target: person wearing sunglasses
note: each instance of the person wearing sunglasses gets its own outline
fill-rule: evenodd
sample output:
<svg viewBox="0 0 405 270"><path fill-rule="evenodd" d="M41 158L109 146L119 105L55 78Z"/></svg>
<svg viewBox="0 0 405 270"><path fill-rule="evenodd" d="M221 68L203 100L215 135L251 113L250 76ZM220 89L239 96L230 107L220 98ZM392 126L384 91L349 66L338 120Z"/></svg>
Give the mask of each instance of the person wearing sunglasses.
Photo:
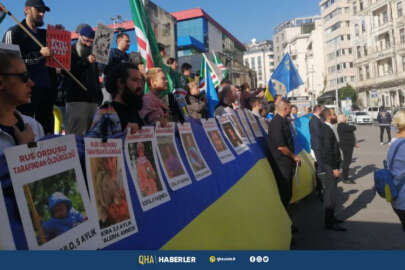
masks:
<svg viewBox="0 0 405 270"><path fill-rule="evenodd" d="M30 103L32 94L32 88L35 83L31 80L26 67L22 59L17 55L13 53L0 52L0 154L2 154L4 149L13 146L33 142L44 136L44 132L42 127L36 120L17 111L17 107L26 104Z"/></svg>
<svg viewBox="0 0 405 270"><path fill-rule="evenodd" d="M51 56L51 50L47 47L40 48L18 25L14 25L6 32L3 38L3 42L7 44L14 44L19 45L22 57L33 80L35 85L32 89L32 97L31 102L18 108L21 113L33 117L42 124L47 134L53 134L54 128L53 105L55 104L57 95L56 80L56 73L55 69L46 67L46 59ZM42 44L46 45L46 40L47 30L43 29L45 13L51 10L42 0L26 0L24 9L25 19L21 22Z"/></svg>

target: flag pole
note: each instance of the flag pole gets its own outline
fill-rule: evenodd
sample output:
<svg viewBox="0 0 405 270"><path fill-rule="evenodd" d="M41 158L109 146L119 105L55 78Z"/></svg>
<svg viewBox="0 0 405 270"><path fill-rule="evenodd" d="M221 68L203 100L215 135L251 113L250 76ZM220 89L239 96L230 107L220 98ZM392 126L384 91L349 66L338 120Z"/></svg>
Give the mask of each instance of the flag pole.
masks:
<svg viewBox="0 0 405 270"><path fill-rule="evenodd" d="M32 35L30 31L23 25L19 21L1 2L0 4L0 9L1 9L14 20L17 24L33 41L41 48L45 47L36 37ZM54 55L51 56L56 63L61 66L61 67L71 78L73 80L84 90L87 91L87 88L61 63Z"/></svg>

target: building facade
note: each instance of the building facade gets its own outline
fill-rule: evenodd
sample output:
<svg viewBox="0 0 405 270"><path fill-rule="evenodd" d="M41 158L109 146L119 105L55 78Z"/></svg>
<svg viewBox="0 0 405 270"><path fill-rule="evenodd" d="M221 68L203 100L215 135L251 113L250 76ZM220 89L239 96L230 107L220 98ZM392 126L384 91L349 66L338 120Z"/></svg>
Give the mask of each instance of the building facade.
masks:
<svg viewBox="0 0 405 270"><path fill-rule="evenodd" d="M352 16L357 19L352 32L356 41L353 48L356 57L354 62L357 78L355 85L358 92L359 100L360 105L364 107L369 106L377 106L394 107L405 106L405 22L404 5L405 1L383 0L364 1L352 0Z"/></svg>
<svg viewBox="0 0 405 270"><path fill-rule="evenodd" d="M245 45L242 43L201 8L195 8L193 9L174 12L171 14L177 19L177 50L179 63L188 62L192 62L193 71L197 72L200 68L199 61L201 53L215 53L220 57L222 62L228 70L229 78L235 84L240 84L246 82L253 84L254 86L255 78L252 78L252 72L247 68L243 66L243 55L246 50Z"/></svg>
<svg viewBox="0 0 405 270"><path fill-rule="evenodd" d="M315 56L323 53L322 38L319 31L322 29L322 25L320 21L320 16L311 16L313 17L298 18L287 21L275 27L273 36L275 67L280 63L285 53L289 53L304 83L304 84L290 93L288 97L296 97L301 96L309 98L316 95L315 91L319 92L319 81L323 81L324 69L323 61L319 61L321 57ZM285 90L284 86L276 82L275 85L277 92L284 95L285 94Z"/></svg>
<svg viewBox="0 0 405 270"><path fill-rule="evenodd" d="M356 80L356 74L354 65L355 55L356 52L353 49L353 37L351 33L351 27L353 27L353 23L351 17L351 11L352 5L351 0L322 0L320 3L321 14L324 32L323 36L324 44L325 74L326 73L324 94L330 98L334 102L336 102L336 92L341 88L349 84L353 85Z"/></svg>
<svg viewBox="0 0 405 270"><path fill-rule="evenodd" d="M273 42L268 40L262 41L258 41L253 38L251 43L246 45L247 51L245 52L243 57L244 65L249 68L256 71L257 77L256 76L257 83L258 88L265 88L271 76L274 71L274 61Z"/></svg>

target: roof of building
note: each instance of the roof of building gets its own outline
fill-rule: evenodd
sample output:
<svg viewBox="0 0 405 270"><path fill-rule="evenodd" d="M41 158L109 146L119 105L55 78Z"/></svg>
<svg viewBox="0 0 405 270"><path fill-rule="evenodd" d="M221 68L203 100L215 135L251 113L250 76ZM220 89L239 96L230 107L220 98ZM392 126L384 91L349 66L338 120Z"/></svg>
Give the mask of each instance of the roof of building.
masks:
<svg viewBox="0 0 405 270"><path fill-rule="evenodd" d="M202 17L206 19L214 25L221 31L224 33L240 47L243 49L246 49L244 44L241 42L222 26L203 10L204 9L198 8L194 8L192 9L186 10L170 13L178 20L176 21L181 21L194 19Z"/></svg>

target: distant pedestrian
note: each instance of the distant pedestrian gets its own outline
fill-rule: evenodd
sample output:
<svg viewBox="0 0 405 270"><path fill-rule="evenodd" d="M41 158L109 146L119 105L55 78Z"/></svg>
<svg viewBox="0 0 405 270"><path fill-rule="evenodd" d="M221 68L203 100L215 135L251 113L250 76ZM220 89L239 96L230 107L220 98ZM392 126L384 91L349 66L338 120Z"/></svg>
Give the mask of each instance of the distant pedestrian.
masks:
<svg viewBox="0 0 405 270"><path fill-rule="evenodd" d="M342 114L338 116L338 123L337 130L339 138L339 145L342 150L343 154L343 182L347 184L354 184L353 179L349 179L349 168L352 161L353 153L356 143L355 132L357 128L355 126L347 124L348 118Z"/></svg>
<svg viewBox="0 0 405 270"><path fill-rule="evenodd" d="M392 142L391 141L391 127L392 117L390 113L386 111L387 110L383 107L381 107L379 114L378 112L377 120L380 127L380 144L383 145L384 145L384 132L386 129L388 138L388 143Z"/></svg>
<svg viewBox="0 0 405 270"><path fill-rule="evenodd" d="M405 185L403 185L405 181L405 143L401 143L405 140L405 111L401 110L394 115L393 124L397 127L398 131L396 137L393 141L388 151L387 159L390 163L390 167L393 166L391 171L395 179L395 185L402 185L402 188L400 189L398 198L394 202L393 200L392 206L395 212L398 216L401 222L404 233L405 231ZM393 161L393 155L397 147L400 147Z"/></svg>

